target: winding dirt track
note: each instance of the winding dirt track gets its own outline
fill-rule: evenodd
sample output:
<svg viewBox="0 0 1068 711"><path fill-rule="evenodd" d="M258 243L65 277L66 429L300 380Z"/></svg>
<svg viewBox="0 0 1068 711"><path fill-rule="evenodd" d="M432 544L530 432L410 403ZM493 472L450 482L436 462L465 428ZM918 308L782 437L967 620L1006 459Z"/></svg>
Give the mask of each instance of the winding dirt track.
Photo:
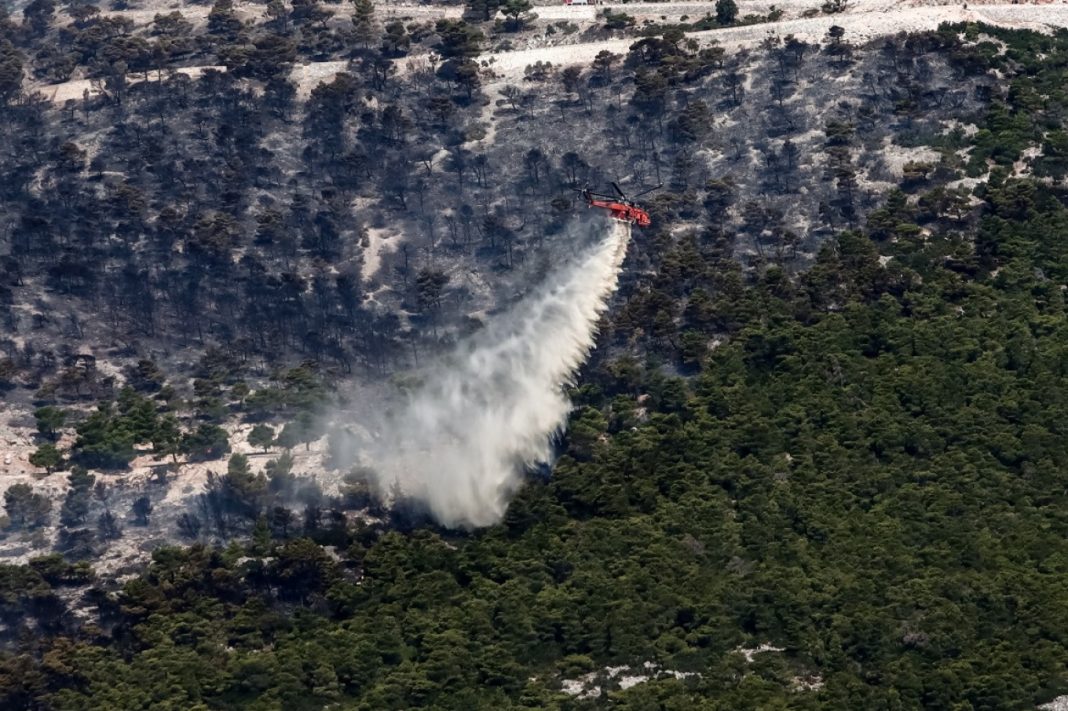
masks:
<svg viewBox="0 0 1068 711"><path fill-rule="evenodd" d="M1015 5L1003 4L979 6L969 5L913 6L875 1L847 13L781 20L777 22L689 33L689 37L704 45L715 41L725 47L753 46L772 34L782 36L791 35L808 42L817 42L824 39L830 27L837 25L846 29L845 40L860 45L880 36L936 29L943 22L973 21L1014 28L1047 31L1068 26L1068 4L1050 5ZM529 65L539 61L547 61L556 64L588 64L602 50L624 54L635 40L628 38L600 42L514 51L483 56L499 74L516 75Z"/></svg>
<svg viewBox="0 0 1068 711"><path fill-rule="evenodd" d="M941 0L853 0L842 14L802 17L805 12L817 11L823 0L744 0L739 3L742 14L763 14L773 6L783 11L783 19L777 22L688 33L702 45L717 42L728 49L756 45L770 34L793 35L808 42L820 42L832 25L844 27L847 41L860 44L881 36L934 29L944 22L972 21L1013 28L1043 31L1068 27L1068 0L1023 5ZM481 57L502 82L520 79L525 67L538 61L559 65L589 64L601 50L623 55L636 39L628 38L490 53ZM596 13L609 6L637 17L699 17L714 10L714 1L585 6L542 5L534 9L541 19L592 21ZM314 86L346 69L346 61L331 61L297 65L291 73L300 97L306 97ZM428 18L460 17L462 7L404 5L379 3L379 19L394 17ZM82 98L85 91L96 91L89 80L76 80L58 84L30 86L56 103ZM188 4L175 9L162 2L154 8L105 13L125 16L137 23L149 23L156 13L179 9L192 22L206 18L207 7ZM243 19L254 20L262 17L262 6L242 4L237 7ZM424 56L398 60L401 73L426 60ZM177 70L194 78L208 67L194 67ZM347 12L347 5L329 7L340 16Z"/></svg>

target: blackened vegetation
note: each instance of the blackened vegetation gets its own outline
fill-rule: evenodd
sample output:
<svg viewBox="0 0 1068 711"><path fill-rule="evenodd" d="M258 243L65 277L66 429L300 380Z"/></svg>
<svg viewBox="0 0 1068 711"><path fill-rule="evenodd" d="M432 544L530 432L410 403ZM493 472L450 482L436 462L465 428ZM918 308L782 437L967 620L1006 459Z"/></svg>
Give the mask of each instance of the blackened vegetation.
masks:
<svg viewBox="0 0 1068 711"><path fill-rule="evenodd" d="M533 66L522 86L502 91L494 143L477 143L478 88L470 87L463 43L479 41L468 27L450 24L432 41L458 44L449 71L392 76L378 64L338 77L299 106L280 78L274 94L237 72L124 86L109 74L108 96L60 112L15 91L6 104L3 198L10 246L4 295L12 335L0 379L37 386L40 399L107 401L75 417L46 404L35 412L44 461L68 459L70 492L55 504L28 484L9 487L3 501L11 533L31 537L59 515L58 554L0 567L0 708L575 708L606 703L622 708L1028 708L1065 692L1068 639L1065 492L1068 337L1065 91L1068 39L967 26L856 49L834 31L820 50L784 40L745 57L695 50L673 34L642 41L627 59L604 56L580 74ZM620 176L638 184L662 177L670 188L649 202L657 227L637 237L623 296L604 325L614 347L600 349L573 393L576 407L552 477L524 487L499 525L466 537L430 529L400 491L388 524L344 513L358 507L377 517L360 470L346 477L339 502L323 502L292 475L292 451L309 446L313 405L325 395L314 364L276 370L254 389L243 381L249 364L295 356L344 365L344 357L311 347L308 332L373 366L407 355L409 312L391 320L365 303L360 227L404 224L409 235L370 280L387 285L432 334L462 302L457 263L520 272L540 237L549 242L573 209L567 187ZM96 579L88 563L98 545L160 515L151 497L122 501L89 470L123 469L140 450L167 460L223 457L230 443L221 427L235 413L264 427L247 434L253 447L284 449L259 475L239 453L177 526L193 545L156 549L150 569L119 587ZM585 701L561 694L561 680L646 661L683 672ZM318 5L302 3L265 24L309 52L334 57L336 28ZM31 343L56 333L113 339L132 358L120 384L92 358ZM37 0L19 32L6 25L0 68L41 58L52 4ZM206 349L189 363L189 393L134 346L152 339ZM208 20L208 36L268 49L264 34L236 25L221 2ZM935 117L973 120L978 132L936 124ZM551 143L536 141L549 116L559 116ZM71 446L50 452L65 425L76 432ZM224 549L195 542L206 537L237 537ZM394 27L387 56L406 51ZM779 647L747 661L740 649ZM823 113L801 110L808 95Z"/></svg>
<svg viewBox="0 0 1068 711"><path fill-rule="evenodd" d="M523 284L530 270L513 273L575 214L574 187L618 178L634 185L665 181L669 189L649 201L656 222L651 241L639 240L639 264L658 266L666 230L685 223L702 250L754 264L796 265L834 230L857 225L895 178L880 165L881 151L892 141L921 144L940 134L944 117L967 120L985 103L987 80L953 55L966 53L962 39L949 31L890 41L861 52L833 32L821 47L786 37L747 54L697 47L675 27L637 41L626 57L601 56L589 67L530 66L521 82L483 89L490 75L475 59L487 36L477 25L454 20L378 28L363 6L349 26L318 3L268 9L265 22L241 23L225 0L212 7L205 26L170 13L144 27L88 10L56 11L44 0L31 6L21 27L6 19L0 64L5 68L2 210L5 245L2 315L11 337L2 344L11 369L34 369L30 384L65 362L56 344L75 352L83 343L116 357L178 355L187 362L211 346L255 367L308 359L345 373L411 364L422 348ZM40 79L64 80L75 70L95 80L98 93L59 107L17 90L17 67ZM349 61L319 86L294 84L296 61ZM221 64L192 80L174 68ZM443 58L435 67L415 55L429 47ZM918 179L946 178L954 163L950 162ZM58 30L47 18L75 17ZM472 282L469 271L496 275Z"/></svg>

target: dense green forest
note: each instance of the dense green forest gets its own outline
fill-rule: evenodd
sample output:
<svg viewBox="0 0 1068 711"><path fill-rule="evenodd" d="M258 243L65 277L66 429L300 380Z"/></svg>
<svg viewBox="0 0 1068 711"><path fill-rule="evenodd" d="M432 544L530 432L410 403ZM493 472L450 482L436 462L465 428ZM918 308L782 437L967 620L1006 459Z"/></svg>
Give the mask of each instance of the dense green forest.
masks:
<svg viewBox="0 0 1068 711"><path fill-rule="evenodd" d="M282 535L261 524L247 543L158 549L149 570L110 593L102 584L83 593L89 614L74 633L63 622L66 593L93 580L88 568L52 558L0 569L0 617L8 627L33 619L15 650L0 656L0 708L76 709L561 708L680 709L1026 709L1068 690L1068 439L1068 316L1064 292L1068 271L1065 126L1068 33L1050 37L982 28L1005 48L969 57L999 69L1009 86L970 141L974 167L989 170L963 207L941 187L904 184L860 229L840 233L824 245L814 265L797 276L770 265L749 276L723 255L715 229L676 242L656 237L653 283L625 294L606 324L603 345L581 378L565 451L548 479L531 479L498 526L464 535L418 525L405 531L312 518ZM586 699L561 693L561 683L617 664L639 667L647 661L680 673ZM658 335L636 357L622 346L652 308L683 328ZM1011 176L1014 163L1033 144L1044 149L1032 175ZM693 345L728 334L711 352ZM778 651L743 654L766 643Z"/></svg>

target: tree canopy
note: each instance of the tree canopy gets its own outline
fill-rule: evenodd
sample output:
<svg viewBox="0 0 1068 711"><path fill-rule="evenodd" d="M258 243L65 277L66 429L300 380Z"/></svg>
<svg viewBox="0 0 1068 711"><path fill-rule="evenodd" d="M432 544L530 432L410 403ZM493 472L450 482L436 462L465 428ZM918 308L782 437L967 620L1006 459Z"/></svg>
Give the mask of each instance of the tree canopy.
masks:
<svg viewBox="0 0 1068 711"><path fill-rule="evenodd" d="M634 261L602 324L599 346L569 392L575 406L550 474L531 473L499 524L475 531L447 531L428 522L397 487L394 508L345 506L364 497L358 471L341 474L338 495L292 510L294 449L320 438L313 412L328 391L311 366L277 369L254 388L237 381L239 345L204 357L181 422L169 408L166 387L150 361L136 364L128 386L111 395L86 362L74 361L60 382L95 403L76 421L58 554L0 567L0 708L99 709L532 709L1030 709L1068 691L1068 302L1068 196L1065 192L1068 34L1048 36L967 25L910 37L877 50L893 78L868 90L886 116L845 107L816 128L827 186L822 237L804 266L794 259L803 238L765 201L736 199L743 175L702 175L685 161L708 131L709 116L752 100L737 66L716 77L719 105L678 96L718 60L686 51L678 32L637 42L625 61L633 91L609 113L636 143L656 134L673 152L669 168L675 185L649 203L666 228L634 239ZM177 524L191 545L158 547L146 571L115 581L100 581L80 558L123 531L119 516L106 509L88 529L94 468L118 476L142 446L163 457L217 460L231 451L224 420L231 408L254 423L248 443L287 450L260 472L238 452ZM366 180L363 137L400 151L417 116L395 105L378 109L361 77L344 73L310 93L307 151L331 166L338 184ZM262 279L278 310L253 312L258 323L290 322L307 334L308 348L330 348L329 328L294 307L307 291L335 316L363 299L351 282L297 269ZM333 201L327 189L321 201L295 197L285 221L264 200L255 238L291 252L289 226L299 227L300 247L327 263L340 253L339 216L351 201ZM977 131L928 131L916 115L953 97L917 87L938 52L962 82L996 69L998 80L968 86L989 98L974 118ZM868 201L856 166L869 128L891 118L912 130L896 136L939 157L903 162L900 179ZM230 209L191 215L181 253L209 272L247 247ZM32 540L52 519L52 504L35 483L19 481L5 491L6 534ZM801 42L771 42L770 123L790 135L789 85L808 49ZM485 35L462 20L442 20L434 26L448 70L420 81L461 81ZM446 275L397 251L398 279L411 280L412 315L445 308ZM737 149L761 152L767 191L783 189L801 157L786 139ZM209 137L234 162L260 143L253 112ZM549 152L526 146L515 155L525 191L550 197ZM452 226L506 242L516 234L500 215L468 208ZM406 153L390 189L400 211L421 198L413 172L433 170ZM49 147L58 182L92 168L85 149L65 140ZM211 41L238 41L246 30L229 0L218 0L208 18ZM277 24L326 25L329 11L306 1L275 9ZM61 287L78 292L89 278L35 242ZM46 31L55 8L51 0L35 0L26 8L27 31ZM459 189L470 170L459 136L445 162ZM733 212L750 238L744 265L724 224ZM832 32L827 71L849 67L842 33ZM114 196L124 225L139 220L136 195ZM36 417L48 441L66 424L58 409ZM384 318L360 323L368 343L397 325ZM572 188L591 166L576 153L565 161ZM148 524L153 501L139 497L130 509L138 525ZM12 234L20 241L45 229L27 217ZM171 219L162 210L148 239L164 239ZM47 441L34 457L43 467L61 452ZM121 297L155 309L152 297L132 290ZM610 81L612 57L601 57L598 81ZM231 87L235 113L254 99ZM236 263L248 275L266 269L250 260ZM230 169L211 181L239 181ZM470 3L481 14L499 5ZM95 22L87 9L74 22Z"/></svg>

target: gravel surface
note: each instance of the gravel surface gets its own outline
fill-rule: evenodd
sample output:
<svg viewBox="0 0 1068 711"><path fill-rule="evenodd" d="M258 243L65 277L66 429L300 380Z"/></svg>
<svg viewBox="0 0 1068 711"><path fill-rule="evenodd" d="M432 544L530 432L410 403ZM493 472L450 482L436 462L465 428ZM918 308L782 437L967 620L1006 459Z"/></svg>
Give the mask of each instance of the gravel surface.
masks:
<svg viewBox="0 0 1068 711"><path fill-rule="evenodd" d="M987 3L982 0L966 3L941 0L853 0L842 14L801 17L822 4L819 0L755 0L739 3L742 14L766 13L772 5L784 11L784 19L778 22L689 33L703 45L714 41L731 48L756 45L770 35L792 35L809 42L821 42L830 27L836 24L846 29L846 40L860 45L883 35L936 29L943 22L975 21L1008 27L1045 31L1068 26L1068 0L1022 4ZM520 79L525 67L539 61L560 65L587 64L602 50L624 55L636 38L627 38L484 54L481 58L505 81ZM617 8L636 16L697 17L714 10L715 2L617 4L593 7L539 6L536 11L542 19L566 19L589 22L605 7ZM292 73L300 97L305 99L316 84L329 80L348 65L344 60L298 64ZM190 19L206 18L207 6L178 4L172 0L140 3L138 9L115 12L147 24L156 13L179 9ZM459 16L463 8L450 6L380 4L381 16ZM56 103L82 98L85 90L96 91L91 80L79 79L61 84L32 86ZM246 20L261 16L261 6L238 4L239 11ZM208 67L194 67L177 70L194 78ZM328 6L340 15L348 11L348 5ZM405 71L412 60L400 60L398 70ZM142 80L132 76L130 82Z"/></svg>

